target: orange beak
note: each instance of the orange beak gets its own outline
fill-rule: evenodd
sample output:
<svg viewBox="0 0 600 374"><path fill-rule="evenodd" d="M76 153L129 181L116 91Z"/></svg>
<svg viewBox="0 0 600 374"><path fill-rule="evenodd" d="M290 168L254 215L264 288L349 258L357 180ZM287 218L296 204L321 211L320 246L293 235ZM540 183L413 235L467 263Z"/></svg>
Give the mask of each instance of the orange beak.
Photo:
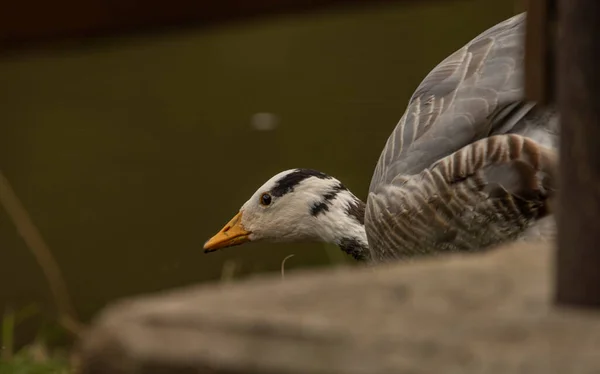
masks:
<svg viewBox="0 0 600 374"><path fill-rule="evenodd" d="M242 244L246 242L250 241L249 236L251 233L243 228L241 224L242 212L239 212L215 235L204 244L204 252L206 253L215 251L222 248L229 247Z"/></svg>

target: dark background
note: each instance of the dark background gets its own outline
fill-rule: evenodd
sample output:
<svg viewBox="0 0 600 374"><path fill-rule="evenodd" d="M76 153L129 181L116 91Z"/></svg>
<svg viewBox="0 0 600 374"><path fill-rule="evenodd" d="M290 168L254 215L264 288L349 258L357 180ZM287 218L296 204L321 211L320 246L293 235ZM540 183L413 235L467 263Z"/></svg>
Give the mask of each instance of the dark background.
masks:
<svg viewBox="0 0 600 374"><path fill-rule="evenodd" d="M198 283L221 281L222 276L237 278L256 273L279 271L281 260L291 253L296 256L286 261L286 269L354 263L335 247L321 244L279 244L253 243L208 255L202 253L203 242L221 228L263 181L282 170L295 167L317 168L338 178L364 199L373 169L385 141L402 114L413 89L435 65L479 33L519 11L513 1L463 0L430 2L400 2L348 8L338 5L312 13L302 12L159 31L101 35L102 28L78 29L84 38L53 40L55 36L69 36L63 27L47 33L42 26L62 24L43 8L32 8L31 24L40 27L27 29L15 19L3 23L0 62L0 168L18 195L59 263L78 313L86 320L107 303L121 297ZM44 275L5 211L0 208L0 309L9 303L17 308L30 302L53 304ZM263 130L252 121L256 113L273 113L276 126Z"/></svg>

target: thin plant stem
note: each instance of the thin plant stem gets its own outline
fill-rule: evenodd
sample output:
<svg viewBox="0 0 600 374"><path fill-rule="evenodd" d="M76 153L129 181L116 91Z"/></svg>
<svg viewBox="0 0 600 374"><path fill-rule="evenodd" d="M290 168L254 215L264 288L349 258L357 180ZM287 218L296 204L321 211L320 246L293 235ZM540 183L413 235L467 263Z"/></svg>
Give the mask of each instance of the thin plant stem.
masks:
<svg viewBox="0 0 600 374"><path fill-rule="evenodd" d="M39 231L32 221L29 215L11 187L8 180L0 170L0 205L2 205L14 224L18 232L21 236L42 270L47 281L54 299L59 316L59 323L72 333L78 335L81 328L75 309L72 303L63 277L57 262L53 256L51 251L43 239Z"/></svg>
<svg viewBox="0 0 600 374"><path fill-rule="evenodd" d="M294 254L290 254L283 259L281 263L281 276L282 280L285 279L285 264L286 260L294 256Z"/></svg>

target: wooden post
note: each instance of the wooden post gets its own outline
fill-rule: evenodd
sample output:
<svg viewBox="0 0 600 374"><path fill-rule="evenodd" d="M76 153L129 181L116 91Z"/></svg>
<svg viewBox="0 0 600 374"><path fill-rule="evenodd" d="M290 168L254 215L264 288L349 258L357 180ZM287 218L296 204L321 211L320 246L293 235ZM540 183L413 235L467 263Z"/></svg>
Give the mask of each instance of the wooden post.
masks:
<svg viewBox="0 0 600 374"><path fill-rule="evenodd" d="M558 248L555 301L560 305L583 306L600 306L600 36L600 0L559 0L559 15L560 29L558 63L558 101L561 118L560 183L558 221Z"/></svg>
<svg viewBox="0 0 600 374"><path fill-rule="evenodd" d="M526 49L525 58L525 93L527 100L534 101L541 105L545 105L554 104L556 100L555 86L556 44L556 14L557 0L526 0L527 19L525 45Z"/></svg>

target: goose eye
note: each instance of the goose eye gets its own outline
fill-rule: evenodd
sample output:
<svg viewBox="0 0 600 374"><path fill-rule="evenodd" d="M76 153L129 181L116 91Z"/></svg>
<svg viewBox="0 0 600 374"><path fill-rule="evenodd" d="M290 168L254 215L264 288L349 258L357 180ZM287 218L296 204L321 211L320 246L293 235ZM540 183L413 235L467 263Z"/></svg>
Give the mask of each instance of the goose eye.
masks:
<svg viewBox="0 0 600 374"><path fill-rule="evenodd" d="M271 199L272 201L271 195L267 193L263 193L260 198L260 203L263 205L267 206L271 204Z"/></svg>

